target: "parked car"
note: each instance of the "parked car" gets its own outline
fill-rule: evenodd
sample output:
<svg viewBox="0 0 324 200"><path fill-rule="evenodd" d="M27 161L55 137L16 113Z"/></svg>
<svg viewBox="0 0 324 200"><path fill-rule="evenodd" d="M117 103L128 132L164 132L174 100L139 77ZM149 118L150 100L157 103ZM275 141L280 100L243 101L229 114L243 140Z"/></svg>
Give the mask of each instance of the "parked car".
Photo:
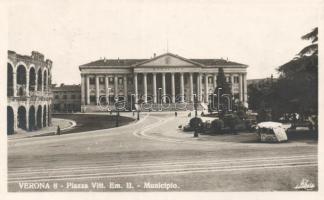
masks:
<svg viewBox="0 0 324 200"><path fill-rule="evenodd" d="M285 126L281 123L268 121L269 122L264 122L257 124L257 133L261 142L281 142L288 141L286 130L290 127Z"/></svg>

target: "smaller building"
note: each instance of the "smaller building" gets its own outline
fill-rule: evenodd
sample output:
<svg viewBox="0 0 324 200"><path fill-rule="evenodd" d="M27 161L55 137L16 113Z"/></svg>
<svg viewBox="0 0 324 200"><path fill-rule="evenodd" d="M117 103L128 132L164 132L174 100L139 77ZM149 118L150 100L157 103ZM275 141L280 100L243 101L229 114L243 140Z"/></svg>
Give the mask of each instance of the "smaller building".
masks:
<svg viewBox="0 0 324 200"><path fill-rule="evenodd" d="M53 111L56 112L80 112L81 108L81 88L80 84L78 85L66 85L62 84L59 86L55 86L52 88L53 96Z"/></svg>

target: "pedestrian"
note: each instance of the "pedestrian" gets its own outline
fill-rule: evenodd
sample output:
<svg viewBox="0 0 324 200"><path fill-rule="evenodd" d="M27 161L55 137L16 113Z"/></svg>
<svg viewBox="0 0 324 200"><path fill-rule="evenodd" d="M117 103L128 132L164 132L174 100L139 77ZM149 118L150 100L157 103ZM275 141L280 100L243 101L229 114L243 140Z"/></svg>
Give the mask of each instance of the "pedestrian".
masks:
<svg viewBox="0 0 324 200"><path fill-rule="evenodd" d="M191 112L189 112L188 116L190 119L191 116Z"/></svg>
<svg viewBox="0 0 324 200"><path fill-rule="evenodd" d="M60 126L58 124L57 129L57 133L55 134L60 135L61 133Z"/></svg>
<svg viewBox="0 0 324 200"><path fill-rule="evenodd" d="M175 117L177 117L177 112L175 112Z"/></svg>

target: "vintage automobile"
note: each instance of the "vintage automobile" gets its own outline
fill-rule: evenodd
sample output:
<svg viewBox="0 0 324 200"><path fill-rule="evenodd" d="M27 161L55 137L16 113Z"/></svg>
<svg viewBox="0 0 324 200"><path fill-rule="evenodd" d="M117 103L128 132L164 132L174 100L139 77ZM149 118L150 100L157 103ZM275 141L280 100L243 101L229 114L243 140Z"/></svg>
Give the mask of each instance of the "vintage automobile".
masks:
<svg viewBox="0 0 324 200"><path fill-rule="evenodd" d="M257 125L257 133L261 142L283 142L288 141L286 130L290 127L281 123L268 121L269 122L262 122L258 124Z"/></svg>

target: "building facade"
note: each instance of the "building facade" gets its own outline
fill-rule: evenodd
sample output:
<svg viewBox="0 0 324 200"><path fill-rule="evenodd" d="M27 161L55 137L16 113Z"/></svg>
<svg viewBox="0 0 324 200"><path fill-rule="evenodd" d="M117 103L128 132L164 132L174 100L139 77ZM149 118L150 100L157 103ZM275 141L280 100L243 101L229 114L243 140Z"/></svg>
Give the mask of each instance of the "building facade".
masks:
<svg viewBox="0 0 324 200"><path fill-rule="evenodd" d="M21 130L30 131L36 130L51 125L52 98L51 87L50 89L52 73L51 75L52 61L48 59L44 60L44 55L35 51L32 52L31 56L21 55L13 51L8 51L7 72L7 134L12 134L17 131Z"/></svg>
<svg viewBox="0 0 324 200"><path fill-rule="evenodd" d="M150 59L102 59L79 66L81 73L81 102L82 110L86 111L101 103L101 101L112 102L117 98L129 101L139 102L140 99L142 102L159 103L172 103L185 102L192 103L196 94L200 104L207 104L217 85L216 81L219 68L223 68L227 81L231 83L232 93L234 97L245 103L247 102L247 94L246 73L247 65L242 64L222 59L189 59L170 53L166 53L159 56L154 56Z"/></svg>
<svg viewBox="0 0 324 200"><path fill-rule="evenodd" d="M52 87L53 97L53 111L56 112L80 112L81 110L81 86L79 85L67 85L61 84L60 86L56 86Z"/></svg>

